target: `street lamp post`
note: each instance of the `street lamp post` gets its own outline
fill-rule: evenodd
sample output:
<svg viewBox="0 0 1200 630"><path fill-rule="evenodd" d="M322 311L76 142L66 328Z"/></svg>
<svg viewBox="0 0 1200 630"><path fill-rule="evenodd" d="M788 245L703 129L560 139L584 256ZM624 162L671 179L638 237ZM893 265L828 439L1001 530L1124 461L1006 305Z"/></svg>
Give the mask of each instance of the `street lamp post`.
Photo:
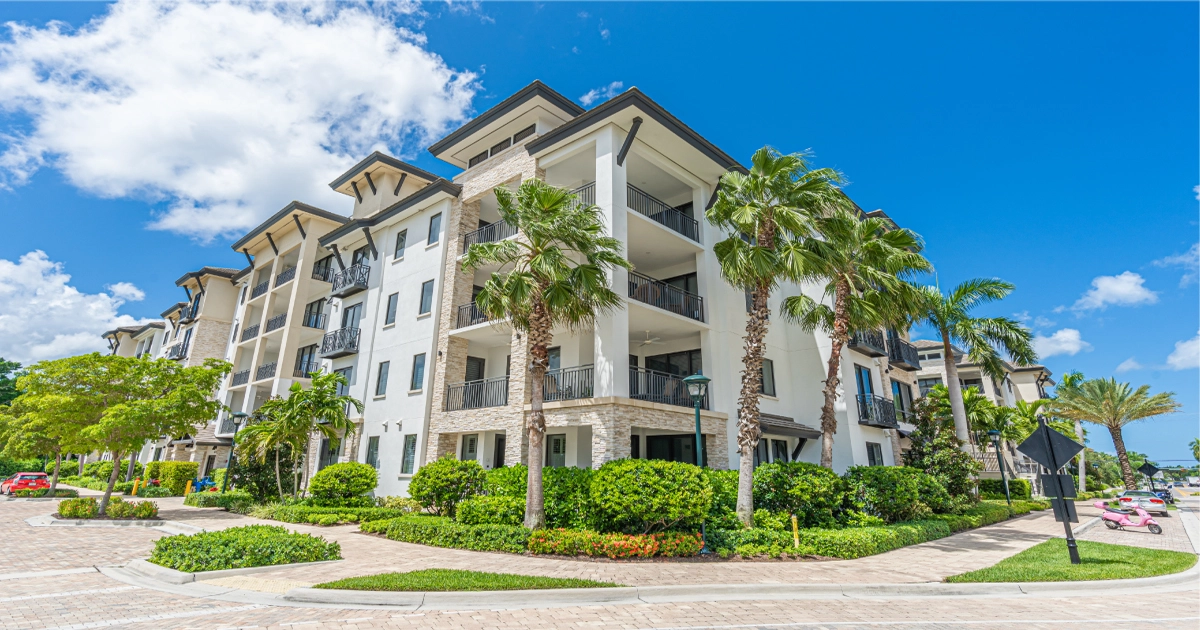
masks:
<svg viewBox="0 0 1200 630"><path fill-rule="evenodd" d="M234 412L229 415L233 419L234 425L234 433L231 439L231 451L226 473L222 481L221 493L226 492L230 478L233 474L234 466L236 462L236 438L239 427L249 415L242 412Z"/></svg>
<svg viewBox="0 0 1200 630"><path fill-rule="evenodd" d="M996 454L998 467L1002 478L1007 504L1011 507L1011 499L1008 481L1006 476L1004 464L1001 453L999 443L1000 432L996 430L991 430L987 432L991 438Z"/></svg>
<svg viewBox="0 0 1200 630"><path fill-rule="evenodd" d="M708 464L701 429L701 404L711 379L698 372L683 379L693 403L695 415L695 458L697 465L702 467ZM707 548L706 523L702 521L702 544L701 555L707 555L712 552Z"/></svg>

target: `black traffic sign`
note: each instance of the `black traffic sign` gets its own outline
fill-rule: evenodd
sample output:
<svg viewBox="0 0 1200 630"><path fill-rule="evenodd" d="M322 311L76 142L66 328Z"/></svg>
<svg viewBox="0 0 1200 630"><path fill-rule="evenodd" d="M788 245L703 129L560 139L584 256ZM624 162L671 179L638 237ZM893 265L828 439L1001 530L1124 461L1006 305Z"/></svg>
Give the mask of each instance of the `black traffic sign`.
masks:
<svg viewBox="0 0 1200 630"><path fill-rule="evenodd" d="M1050 498L1056 522L1062 522L1077 523L1079 520L1074 501L1069 499L1064 501L1063 499Z"/></svg>
<svg viewBox="0 0 1200 630"><path fill-rule="evenodd" d="M1044 423L1016 448L1044 467L1056 472L1065 465L1085 447L1060 433L1049 428L1045 423ZM1047 445L1047 434L1051 443ZM1054 457L1050 457L1052 450Z"/></svg>
<svg viewBox="0 0 1200 630"><path fill-rule="evenodd" d="M1045 496L1053 498L1058 497L1058 484L1055 483L1054 477L1057 476L1061 483L1062 491L1066 497L1073 499L1077 497L1076 489L1074 483L1074 475L1059 473L1056 475L1040 474L1039 479L1043 489Z"/></svg>
<svg viewBox="0 0 1200 630"><path fill-rule="evenodd" d="M1160 469L1154 466L1148 462L1146 462L1136 470L1148 477L1153 477L1159 473Z"/></svg>

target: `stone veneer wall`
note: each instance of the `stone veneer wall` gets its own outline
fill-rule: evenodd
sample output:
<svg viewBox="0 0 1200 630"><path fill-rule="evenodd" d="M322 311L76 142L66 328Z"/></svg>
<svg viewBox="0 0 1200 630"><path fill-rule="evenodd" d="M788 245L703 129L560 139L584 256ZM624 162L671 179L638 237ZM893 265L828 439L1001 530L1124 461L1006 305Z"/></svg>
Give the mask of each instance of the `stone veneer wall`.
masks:
<svg viewBox="0 0 1200 630"><path fill-rule="evenodd" d="M591 425L592 429L592 468L598 467L607 461L630 457L630 435L632 427L671 431L695 432L695 412L682 407L650 403L622 398L603 398L590 401L569 401L546 410L547 427ZM727 419L726 414L701 411L701 430L708 448L707 459L713 469L726 469L728 461Z"/></svg>
<svg viewBox="0 0 1200 630"><path fill-rule="evenodd" d="M201 316L193 327L193 333L185 366L201 366L206 358L224 359L232 330L232 322L225 322Z"/></svg>

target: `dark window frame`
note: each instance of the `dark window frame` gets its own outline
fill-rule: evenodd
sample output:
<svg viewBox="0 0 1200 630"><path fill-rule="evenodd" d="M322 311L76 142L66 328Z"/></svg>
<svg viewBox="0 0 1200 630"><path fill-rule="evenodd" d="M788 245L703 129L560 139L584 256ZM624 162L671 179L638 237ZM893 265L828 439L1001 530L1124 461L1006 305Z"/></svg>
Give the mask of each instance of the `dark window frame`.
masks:
<svg viewBox="0 0 1200 630"><path fill-rule="evenodd" d="M406 249L407 233L407 229L405 229L400 231L397 235L393 259L403 259Z"/></svg>
<svg viewBox="0 0 1200 630"><path fill-rule="evenodd" d="M421 292L419 300L419 316L430 314L432 310L434 293L435 281L431 279L422 283L421 288ZM428 286L428 296L425 294Z"/></svg>
<svg viewBox="0 0 1200 630"><path fill-rule="evenodd" d="M386 396L387 392L387 383L390 370L390 361L383 361L378 364L377 373L377 380L375 390L375 396Z"/></svg>
<svg viewBox="0 0 1200 630"><path fill-rule="evenodd" d="M385 313L385 326L390 325L395 323L398 306L398 293L394 293L388 296Z"/></svg>
<svg viewBox="0 0 1200 630"><path fill-rule="evenodd" d="M412 368L410 374L410 391L422 391L424 383L426 363L426 353L420 353L413 356Z"/></svg>
<svg viewBox="0 0 1200 630"><path fill-rule="evenodd" d="M439 212L430 217L429 228L427 236L427 246L431 246L440 243L441 224L442 214Z"/></svg>

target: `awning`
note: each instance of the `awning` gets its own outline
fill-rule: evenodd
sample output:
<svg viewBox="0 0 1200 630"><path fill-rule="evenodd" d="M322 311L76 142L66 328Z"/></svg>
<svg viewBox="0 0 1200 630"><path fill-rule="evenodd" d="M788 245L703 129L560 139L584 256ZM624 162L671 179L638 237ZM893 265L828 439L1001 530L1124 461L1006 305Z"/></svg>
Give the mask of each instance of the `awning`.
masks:
<svg viewBox="0 0 1200 630"><path fill-rule="evenodd" d="M770 414L760 414L760 427L763 433L767 433L812 439L821 438L821 432L809 426L796 422L792 418Z"/></svg>

